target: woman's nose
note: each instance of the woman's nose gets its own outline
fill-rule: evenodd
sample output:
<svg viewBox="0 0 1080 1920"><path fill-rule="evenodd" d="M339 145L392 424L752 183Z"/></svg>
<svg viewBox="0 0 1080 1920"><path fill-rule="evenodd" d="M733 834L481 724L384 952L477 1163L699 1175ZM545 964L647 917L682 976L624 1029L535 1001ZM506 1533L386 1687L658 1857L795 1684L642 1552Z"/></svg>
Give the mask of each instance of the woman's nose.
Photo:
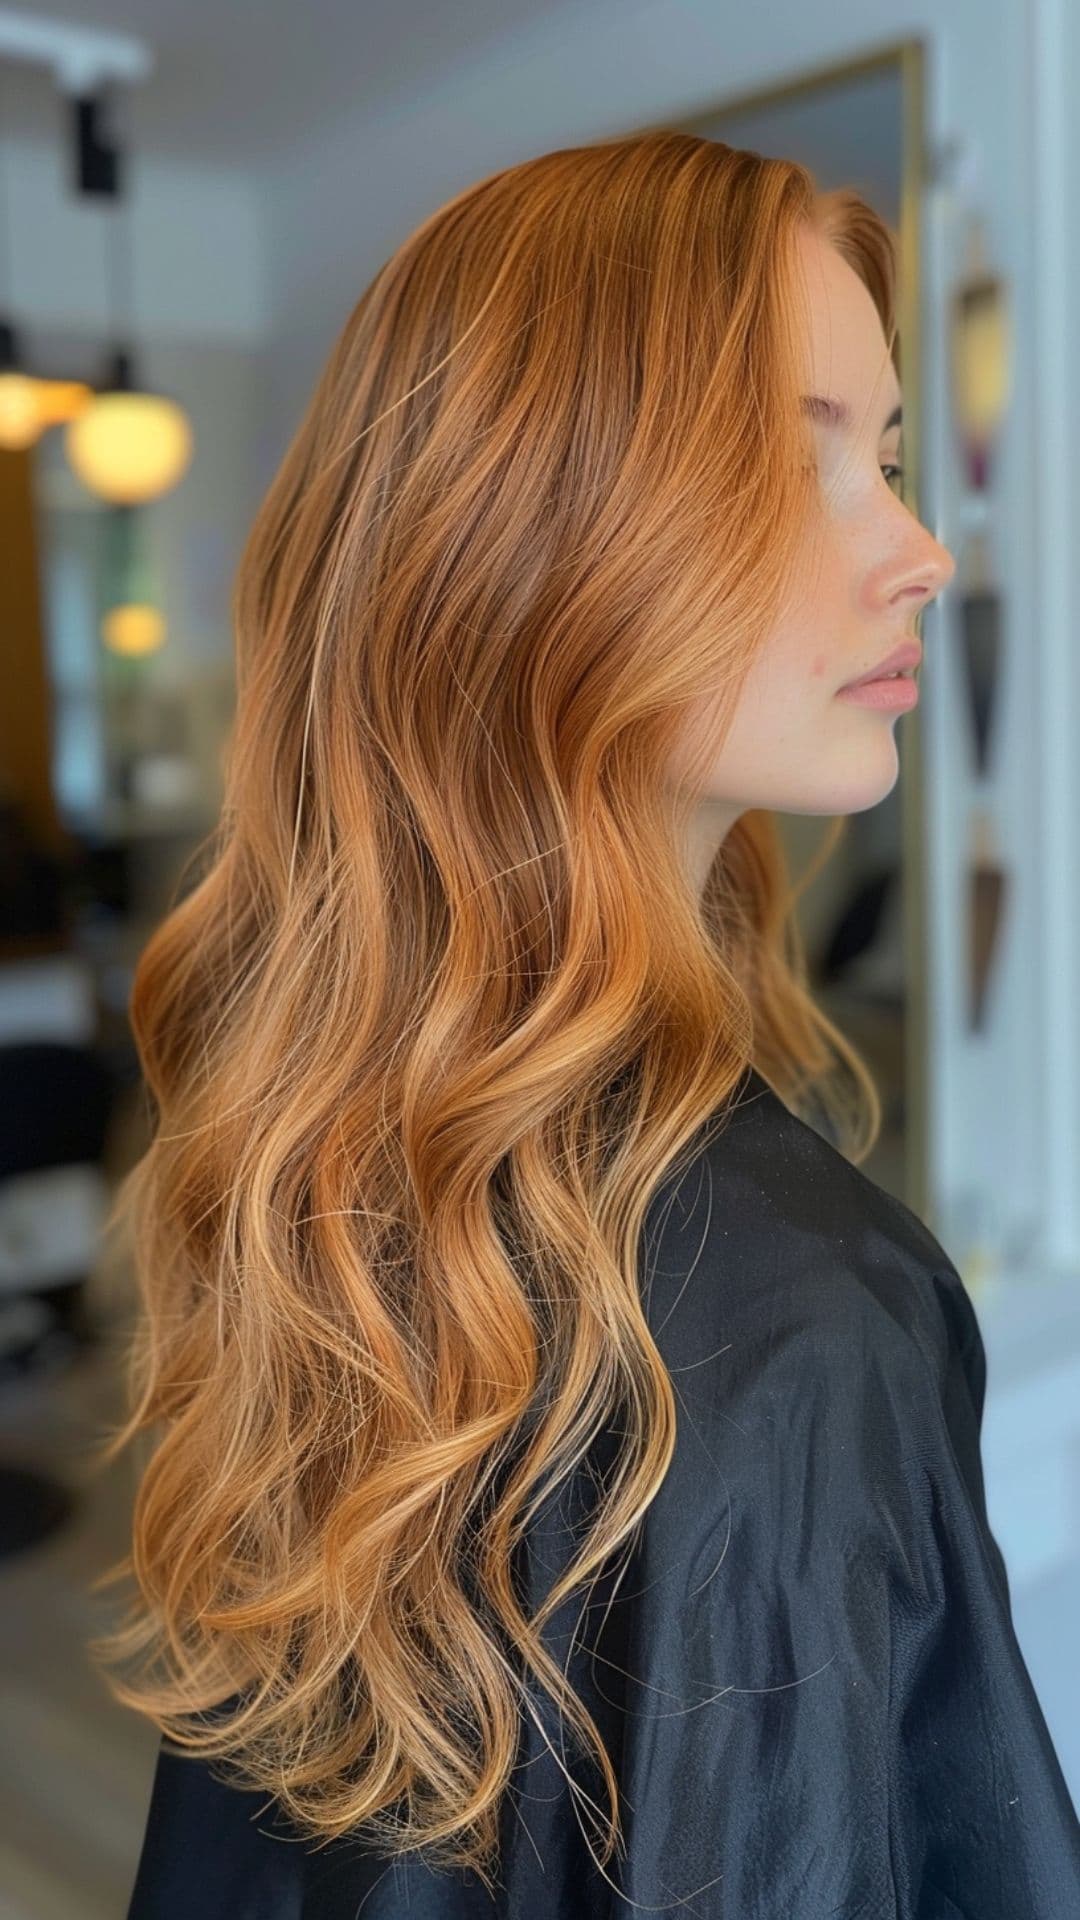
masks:
<svg viewBox="0 0 1080 1920"><path fill-rule="evenodd" d="M922 551L917 558L913 570L915 578L901 589L899 597L917 600L920 607L933 599L945 589L956 572L956 561L950 550L924 528L925 538Z"/></svg>
<svg viewBox="0 0 1080 1920"><path fill-rule="evenodd" d="M940 576L935 590L940 593L949 583L955 575L957 564L955 557L949 548L935 538L934 543L935 552L937 556Z"/></svg>

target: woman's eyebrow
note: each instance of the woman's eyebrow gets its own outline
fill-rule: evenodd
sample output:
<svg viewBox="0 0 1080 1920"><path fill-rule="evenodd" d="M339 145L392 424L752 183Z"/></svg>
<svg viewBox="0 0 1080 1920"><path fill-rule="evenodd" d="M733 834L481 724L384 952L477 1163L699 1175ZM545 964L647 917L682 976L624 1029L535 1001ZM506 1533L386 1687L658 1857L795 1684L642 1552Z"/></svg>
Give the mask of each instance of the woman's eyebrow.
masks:
<svg viewBox="0 0 1080 1920"><path fill-rule="evenodd" d="M823 424L852 431L855 425L852 410L846 402L840 399L813 394L801 396L803 411ZM882 428L883 433L895 426L902 424L902 406L898 405L890 414Z"/></svg>

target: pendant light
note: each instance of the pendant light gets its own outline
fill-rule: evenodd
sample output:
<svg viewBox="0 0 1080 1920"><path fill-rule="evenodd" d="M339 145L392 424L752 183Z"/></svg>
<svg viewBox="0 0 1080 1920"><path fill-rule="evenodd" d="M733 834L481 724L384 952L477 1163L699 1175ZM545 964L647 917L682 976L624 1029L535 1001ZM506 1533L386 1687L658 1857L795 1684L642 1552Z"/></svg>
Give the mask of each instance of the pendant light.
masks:
<svg viewBox="0 0 1080 1920"><path fill-rule="evenodd" d="M65 430L65 451L74 471L89 490L112 505L131 507L159 498L179 482L191 461L192 435L186 414L171 398L139 388L132 350L123 337L132 320L130 205L123 209L118 148L104 139L102 119L107 96L101 88L96 92L72 97L78 192L110 198L117 203L111 223L109 273L113 351L103 386Z"/></svg>

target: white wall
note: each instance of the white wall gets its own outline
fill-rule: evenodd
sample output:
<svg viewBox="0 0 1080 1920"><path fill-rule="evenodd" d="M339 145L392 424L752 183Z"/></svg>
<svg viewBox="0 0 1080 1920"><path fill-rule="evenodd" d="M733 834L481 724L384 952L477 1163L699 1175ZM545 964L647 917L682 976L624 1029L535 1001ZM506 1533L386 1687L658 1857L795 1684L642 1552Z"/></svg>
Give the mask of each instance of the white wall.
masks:
<svg viewBox="0 0 1080 1920"><path fill-rule="evenodd" d="M55 142L4 139L4 163L11 228L11 285L3 290L17 320L27 326L104 333L109 313L107 266L108 230L117 217L130 223L135 321L139 332L155 339L256 341L269 331L263 226L266 206L258 180L245 173L157 159L134 152L128 157L129 190L122 202L77 194L71 184L71 157L65 135L66 123L58 116Z"/></svg>

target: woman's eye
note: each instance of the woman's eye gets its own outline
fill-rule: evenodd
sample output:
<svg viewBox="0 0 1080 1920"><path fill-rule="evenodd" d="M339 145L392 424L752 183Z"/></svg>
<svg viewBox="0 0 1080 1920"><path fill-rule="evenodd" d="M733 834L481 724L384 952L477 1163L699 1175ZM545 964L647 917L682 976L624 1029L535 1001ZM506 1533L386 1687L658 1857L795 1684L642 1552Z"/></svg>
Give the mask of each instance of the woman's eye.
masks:
<svg viewBox="0 0 1080 1920"><path fill-rule="evenodd" d="M902 465L894 464L886 464L881 469L882 473L889 479L889 485L893 484L894 480L899 481L902 489L905 470Z"/></svg>

